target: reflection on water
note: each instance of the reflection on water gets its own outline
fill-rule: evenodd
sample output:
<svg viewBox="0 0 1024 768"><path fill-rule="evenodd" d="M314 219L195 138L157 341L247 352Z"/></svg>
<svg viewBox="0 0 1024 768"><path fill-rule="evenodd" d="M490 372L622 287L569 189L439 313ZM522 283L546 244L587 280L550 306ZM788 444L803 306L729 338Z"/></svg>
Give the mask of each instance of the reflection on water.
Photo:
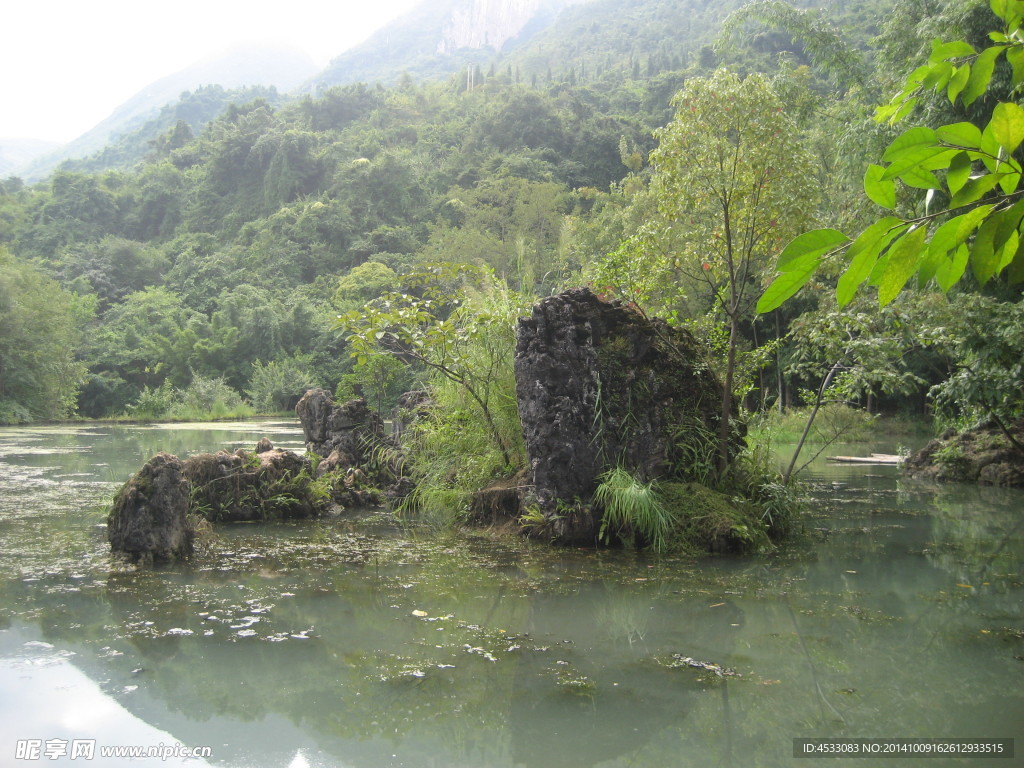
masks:
<svg viewBox="0 0 1024 768"><path fill-rule="evenodd" d="M225 526L192 563L141 572L109 558L101 508L122 481L156 450L184 453L253 444L265 433L276 443L299 448L301 436L294 424L146 428L0 429L0 702L31 693L36 705L0 710L0 754L9 760L16 739L61 737L71 712L88 712L98 740L118 728L143 743L153 739L214 747L210 765L241 766L768 766L791 765L794 737L1023 737L1024 624L1021 613L1022 495L1015 491L907 483L890 467L810 467L813 497L806 536L768 557L682 560L603 551L555 550L529 542L435 535L395 528L384 520ZM62 711L45 702L57 687L71 704Z"/></svg>

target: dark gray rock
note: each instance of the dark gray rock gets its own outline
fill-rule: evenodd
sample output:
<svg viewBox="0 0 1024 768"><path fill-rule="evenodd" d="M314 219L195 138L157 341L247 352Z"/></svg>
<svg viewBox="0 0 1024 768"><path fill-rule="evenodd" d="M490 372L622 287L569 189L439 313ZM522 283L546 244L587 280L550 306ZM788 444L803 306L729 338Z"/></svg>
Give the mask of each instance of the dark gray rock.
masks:
<svg viewBox="0 0 1024 768"><path fill-rule="evenodd" d="M273 519L296 519L316 517L328 513L328 501L316 494L311 483L311 465L308 458L279 448L252 454L243 451L196 454L182 461L182 473L191 486L192 511L212 522L237 522Z"/></svg>
<svg viewBox="0 0 1024 768"><path fill-rule="evenodd" d="M158 453L122 487L115 499L108 516L107 535L113 551L126 554L133 560L148 562L171 561L189 556L193 553L194 530L189 517L190 486L183 473L183 463L175 456L165 453Z"/></svg>
<svg viewBox="0 0 1024 768"><path fill-rule="evenodd" d="M570 290L536 303L531 316L519 319L515 357L516 390L535 498L531 499L553 521L554 534L564 541L593 540L598 522L585 505L603 472L619 465L645 481L657 478L687 479L696 469L692 455L713 449L718 431L722 385L705 363L692 336L618 302L605 302L585 288ZM738 452L743 440L739 435L734 448Z"/></svg>
<svg viewBox="0 0 1024 768"><path fill-rule="evenodd" d="M320 456L326 457L336 450L349 458L352 466L363 465L369 457L369 452L376 446L384 442L384 424L379 415L368 406L365 400L360 398L336 405L328 391L321 389L313 389L306 392L296 406L296 413L302 425L308 450Z"/></svg>

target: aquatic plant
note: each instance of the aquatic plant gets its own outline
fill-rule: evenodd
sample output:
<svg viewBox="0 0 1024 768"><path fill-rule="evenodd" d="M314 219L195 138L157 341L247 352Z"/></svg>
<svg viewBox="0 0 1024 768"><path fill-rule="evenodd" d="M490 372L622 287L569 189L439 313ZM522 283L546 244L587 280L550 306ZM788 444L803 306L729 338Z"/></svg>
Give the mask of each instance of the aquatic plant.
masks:
<svg viewBox="0 0 1024 768"><path fill-rule="evenodd" d="M603 511L599 537L606 542L613 535L619 538L637 538L657 552L664 551L666 544L666 538L674 523L673 515L663 504L653 483L643 483L623 468L616 467L600 476L600 483L594 493L594 501Z"/></svg>

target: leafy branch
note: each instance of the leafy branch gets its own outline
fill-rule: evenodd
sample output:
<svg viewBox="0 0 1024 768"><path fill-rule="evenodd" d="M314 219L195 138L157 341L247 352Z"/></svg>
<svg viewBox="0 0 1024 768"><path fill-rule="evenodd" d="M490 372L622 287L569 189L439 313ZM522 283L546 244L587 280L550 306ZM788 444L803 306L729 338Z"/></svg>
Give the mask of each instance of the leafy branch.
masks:
<svg viewBox="0 0 1024 768"><path fill-rule="evenodd" d="M824 261L844 253L848 263L835 291L840 308L849 303L864 283L877 287L880 305L891 303L916 273L920 286L933 280L946 292L962 278L969 266L979 286L1004 273L1010 283L1024 282L1024 206L1021 163L1015 155L1024 140L1024 109L1012 102L998 102L984 129L965 121L932 128L921 126L910 128L895 139L881 156L882 164L870 164L864 176L864 193L878 205L892 212L896 207L897 180L907 187L925 191L925 215L916 217L883 216L853 239L834 229L819 229L799 235L779 254L778 275L760 298L757 310L765 313L778 307L808 283ZM876 120L897 123L911 112L921 95L931 90L968 107L989 90L996 62L1002 57L1010 64L1014 90L1024 82L1024 0L990 0L991 9L1003 22L1004 27L989 34L995 44L979 52L964 41L933 41L929 62L908 75L904 88L877 112ZM930 204L944 197L949 204L931 213Z"/></svg>

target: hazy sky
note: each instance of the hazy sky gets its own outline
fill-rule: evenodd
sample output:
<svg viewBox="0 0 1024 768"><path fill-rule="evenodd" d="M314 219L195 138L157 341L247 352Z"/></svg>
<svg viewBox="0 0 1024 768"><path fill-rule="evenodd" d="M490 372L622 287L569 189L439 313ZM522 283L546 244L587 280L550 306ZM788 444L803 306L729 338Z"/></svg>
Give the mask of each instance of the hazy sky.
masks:
<svg viewBox="0 0 1024 768"><path fill-rule="evenodd" d="M151 82L243 42L266 41L285 43L304 51L322 65L419 2L411 0L160 0L9 0L0 16L0 138L30 138L69 142L107 117L115 108Z"/></svg>

